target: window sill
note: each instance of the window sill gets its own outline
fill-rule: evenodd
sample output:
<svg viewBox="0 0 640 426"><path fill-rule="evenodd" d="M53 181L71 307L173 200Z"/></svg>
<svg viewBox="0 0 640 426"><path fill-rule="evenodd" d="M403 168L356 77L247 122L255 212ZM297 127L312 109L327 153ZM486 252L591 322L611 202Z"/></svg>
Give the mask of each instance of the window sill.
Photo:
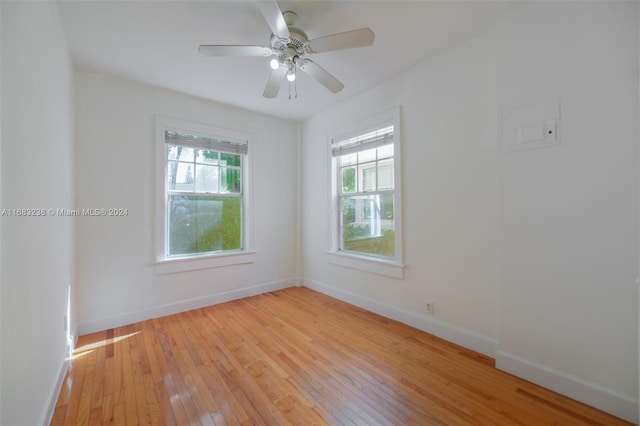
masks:
<svg viewBox="0 0 640 426"><path fill-rule="evenodd" d="M329 252L329 263L376 274L398 279L403 279L403 275L404 265L388 260L381 259L348 253L342 252Z"/></svg>
<svg viewBox="0 0 640 426"><path fill-rule="evenodd" d="M252 263L256 260L256 251L243 251L241 252L235 252L198 256L174 258L168 258L160 259L154 262L155 272L156 275L161 275L195 270L206 269L236 265Z"/></svg>

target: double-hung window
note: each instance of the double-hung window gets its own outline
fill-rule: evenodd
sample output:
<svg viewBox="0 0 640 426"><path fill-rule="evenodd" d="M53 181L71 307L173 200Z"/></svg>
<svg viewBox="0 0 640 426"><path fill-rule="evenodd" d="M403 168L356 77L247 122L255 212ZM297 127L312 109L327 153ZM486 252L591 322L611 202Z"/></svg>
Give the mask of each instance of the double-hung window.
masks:
<svg viewBox="0 0 640 426"><path fill-rule="evenodd" d="M246 253L247 246L247 161L249 142L246 135L198 124L158 117L157 132L162 144L158 158L162 168L159 174L161 191L158 204L158 261L165 262L173 260L197 260L206 257L219 257ZM169 267L166 272L226 265L218 259L214 264L193 264L184 268ZM230 263L246 263L246 259L237 258Z"/></svg>
<svg viewBox="0 0 640 426"><path fill-rule="evenodd" d="M332 162L332 253L339 255L345 255L374 262L378 265L387 264L401 268L400 188L399 157L399 111L395 110L354 126L331 137L330 146ZM398 272L391 268L393 272L383 274L398 277ZM364 268L371 271L371 265L364 264Z"/></svg>

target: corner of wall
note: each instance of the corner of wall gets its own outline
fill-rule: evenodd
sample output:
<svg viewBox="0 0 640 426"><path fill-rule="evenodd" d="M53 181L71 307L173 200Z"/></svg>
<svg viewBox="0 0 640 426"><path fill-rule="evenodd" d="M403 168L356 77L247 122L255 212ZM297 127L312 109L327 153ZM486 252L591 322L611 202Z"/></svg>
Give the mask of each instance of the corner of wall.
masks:
<svg viewBox="0 0 640 426"><path fill-rule="evenodd" d="M2 218L0 215L0 301L3 301L2 292L3 285L2 284ZM0 182L4 182L5 180L1 178L2 174L2 123L2 102L0 101ZM2 61L0 57L0 100L2 99ZM0 422L2 418L2 387L0 383ZM2 368L2 342L0 338L0 375ZM1 35L2 21L2 13L3 5L0 1L0 33ZM2 305L0 302L0 332L2 329ZM2 186L0 183L0 207L3 206L2 197Z"/></svg>
<svg viewBox="0 0 640 426"><path fill-rule="evenodd" d="M303 123L299 121L296 125L296 132L297 144L296 159L297 169L296 174L297 178L296 191L296 226L295 233L296 255L296 277L304 277L304 258L302 254L303 248L302 242L303 238L302 192L303 181L302 158L303 130ZM302 278L296 278L296 286L302 286Z"/></svg>

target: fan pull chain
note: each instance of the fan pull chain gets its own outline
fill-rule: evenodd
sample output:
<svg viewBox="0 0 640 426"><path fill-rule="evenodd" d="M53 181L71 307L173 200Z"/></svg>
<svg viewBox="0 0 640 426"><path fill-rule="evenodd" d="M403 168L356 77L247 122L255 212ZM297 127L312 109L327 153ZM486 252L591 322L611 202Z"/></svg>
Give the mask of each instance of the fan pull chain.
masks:
<svg viewBox="0 0 640 426"><path fill-rule="evenodd" d="M295 80L293 83L293 95L294 99L297 99L297 83ZM291 100L292 98L292 82L289 82L288 87L289 92L288 99Z"/></svg>

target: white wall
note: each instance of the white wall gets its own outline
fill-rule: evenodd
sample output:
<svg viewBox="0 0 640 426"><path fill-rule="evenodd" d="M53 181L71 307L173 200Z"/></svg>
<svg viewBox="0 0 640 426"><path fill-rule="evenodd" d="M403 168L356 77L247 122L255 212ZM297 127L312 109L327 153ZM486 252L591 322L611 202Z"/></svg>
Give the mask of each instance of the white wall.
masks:
<svg viewBox="0 0 640 426"><path fill-rule="evenodd" d="M2 47L0 42L0 178L2 175L2 101L1 103L2 95L2 58L1 51ZM0 332L2 329L2 293L3 282L2 265L2 216L0 216ZM3 414L2 405L2 389L3 387L1 379L2 371L2 340L0 336L0 422L2 419L2 412ZM0 37L2 33L2 7L0 7ZM2 208L2 185L0 181L0 208Z"/></svg>
<svg viewBox="0 0 640 426"><path fill-rule="evenodd" d="M561 390L572 387L571 381L586 381L575 397L635 417L638 391L637 374L637 303L635 280L638 269L638 36L637 3L593 3L544 4L516 11L498 28L498 110L502 111L514 106L556 98L561 102L561 145L553 148L499 155L499 169L501 298L498 366L534 380L553 375L552 368L566 376L555 385ZM614 391L626 397L628 404L610 396Z"/></svg>
<svg viewBox="0 0 640 426"><path fill-rule="evenodd" d="M116 218L78 217L77 237L78 319L81 334L132 322L296 284L297 170L298 124L176 93L86 71L76 70L76 196L78 208L127 208L130 215ZM250 264L155 276L153 268L155 228L154 118L155 114L254 134L254 140L250 148L253 177L252 184L253 240L258 260Z"/></svg>
<svg viewBox="0 0 640 426"><path fill-rule="evenodd" d="M496 161L495 152L495 74L491 39L485 36L436 57L375 88L305 122L303 128L303 228L305 283L313 287L328 286L382 303L400 311L398 315L425 314L424 301L428 298L434 301L438 319L466 331L459 341L485 351L494 351L497 328L495 310L498 294L496 260L497 232L495 214ZM404 246L405 280L396 280L328 264L328 165L326 148L328 132L394 106L401 105L402 140ZM412 318L419 322L427 317ZM349 300L361 304L365 301Z"/></svg>
<svg viewBox="0 0 640 426"><path fill-rule="evenodd" d="M2 88L1 209L24 208L73 208L73 74L55 2L12 2L2 1L1 6L1 84ZM64 323L67 307L67 288L74 283L73 247L74 243L73 219L58 217L6 217L2 217L1 301L1 411L0 423L4 425L34 425L48 422L65 364L66 338Z"/></svg>
<svg viewBox="0 0 640 426"><path fill-rule="evenodd" d="M304 122L302 151L303 189L303 246L305 285L408 323L496 357L499 367L637 422L638 376L637 298L634 279L638 269L638 3L598 2L528 4L503 17L494 30L432 58L386 82ZM396 280L328 264L328 202L327 133L396 105L402 107L405 280ZM499 114L509 108L549 99L561 98L562 110L561 146L516 153L503 153L498 141ZM426 316L424 300L434 299L436 316Z"/></svg>

